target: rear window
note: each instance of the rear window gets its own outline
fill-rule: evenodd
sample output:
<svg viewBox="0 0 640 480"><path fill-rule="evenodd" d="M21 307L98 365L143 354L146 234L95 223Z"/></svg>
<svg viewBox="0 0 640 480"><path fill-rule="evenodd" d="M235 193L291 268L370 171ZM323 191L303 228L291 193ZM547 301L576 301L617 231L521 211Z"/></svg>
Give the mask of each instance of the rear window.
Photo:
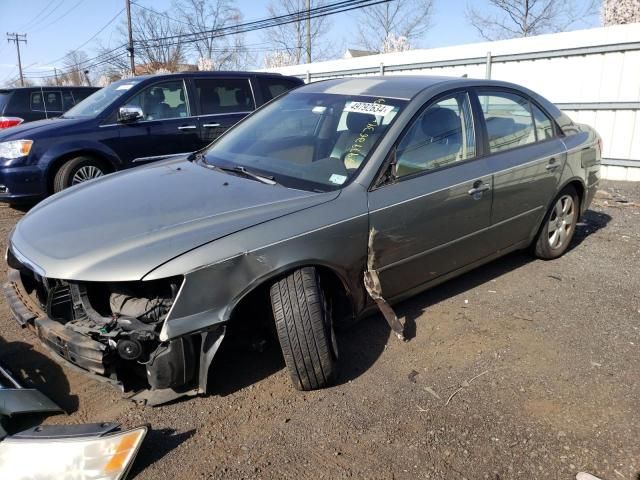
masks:
<svg viewBox="0 0 640 480"><path fill-rule="evenodd" d="M0 90L0 114L2 114L3 113L5 108L8 103L12 93L12 91L8 90Z"/></svg>
<svg viewBox="0 0 640 480"><path fill-rule="evenodd" d="M203 115L233 113L242 113L251 111L255 109L251 88L248 79L196 79L195 84L200 104L200 113Z"/></svg>
<svg viewBox="0 0 640 480"><path fill-rule="evenodd" d="M300 84L294 81L288 79L272 78L260 78L259 80L263 101L266 102L296 87L300 86Z"/></svg>
<svg viewBox="0 0 640 480"><path fill-rule="evenodd" d="M32 111L41 112L54 112L59 113L63 112L62 94L60 91L42 90L39 92L32 92L30 103Z"/></svg>
<svg viewBox="0 0 640 480"><path fill-rule="evenodd" d="M80 102L89 96L97 90L85 89L76 89L72 91L75 102L75 103L79 103Z"/></svg>

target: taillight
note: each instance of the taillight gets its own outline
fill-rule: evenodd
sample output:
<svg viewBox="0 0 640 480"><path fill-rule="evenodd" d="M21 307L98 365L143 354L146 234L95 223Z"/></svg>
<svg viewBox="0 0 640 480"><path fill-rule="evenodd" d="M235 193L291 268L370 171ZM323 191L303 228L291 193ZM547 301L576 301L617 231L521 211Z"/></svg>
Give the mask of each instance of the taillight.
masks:
<svg viewBox="0 0 640 480"><path fill-rule="evenodd" d="M8 117L0 116L0 129L4 129L16 126L20 124L24 121L22 118L16 117Z"/></svg>

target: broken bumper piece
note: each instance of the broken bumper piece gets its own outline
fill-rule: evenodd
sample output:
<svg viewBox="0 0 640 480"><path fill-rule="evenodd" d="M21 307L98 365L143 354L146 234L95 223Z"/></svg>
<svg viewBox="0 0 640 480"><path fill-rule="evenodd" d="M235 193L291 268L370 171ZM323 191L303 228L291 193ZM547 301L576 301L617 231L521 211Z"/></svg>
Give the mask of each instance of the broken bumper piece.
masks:
<svg viewBox="0 0 640 480"><path fill-rule="evenodd" d="M3 287L3 291L14 317L21 326L31 328L54 358L69 366L78 368L93 375L95 379L106 381L118 386L134 400L157 406L185 395L194 395L206 392L208 368L224 336L225 329L223 325L165 341L160 341L159 332L163 319L146 323L134 317L99 314L91 305L89 288L81 284L47 279L39 279L29 270L8 268L8 281ZM47 312L54 312L67 317L52 319ZM34 278L47 288L34 287Z"/></svg>

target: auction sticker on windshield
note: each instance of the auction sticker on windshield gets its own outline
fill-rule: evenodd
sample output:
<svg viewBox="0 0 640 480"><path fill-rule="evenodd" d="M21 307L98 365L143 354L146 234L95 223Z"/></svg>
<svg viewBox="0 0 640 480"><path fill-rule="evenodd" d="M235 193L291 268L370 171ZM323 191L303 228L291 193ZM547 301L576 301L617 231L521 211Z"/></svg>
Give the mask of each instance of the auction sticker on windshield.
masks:
<svg viewBox="0 0 640 480"><path fill-rule="evenodd" d="M385 105L381 103L375 103L352 101L345 106L344 111L349 112L355 112L360 113L371 114L379 116L385 116L389 113L394 110L395 107L390 105Z"/></svg>

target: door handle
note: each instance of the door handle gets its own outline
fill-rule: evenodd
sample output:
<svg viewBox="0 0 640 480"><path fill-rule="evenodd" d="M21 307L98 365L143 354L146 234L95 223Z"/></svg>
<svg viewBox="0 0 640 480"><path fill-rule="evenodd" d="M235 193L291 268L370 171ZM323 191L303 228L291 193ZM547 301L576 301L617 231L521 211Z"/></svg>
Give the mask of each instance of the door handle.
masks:
<svg viewBox="0 0 640 480"><path fill-rule="evenodd" d="M549 161L548 165L544 168L548 171L553 171L559 167L559 164L557 164L555 158L551 158Z"/></svg>
<svg viewBox="0 0 640 480"><path fill-rule="evenodd" d="M185 125L184 126L180 126L179 125L178 130L193 130L197 128L196 125Z"/></svg>
<svg viewBox="0 0 640 480"><path fill-rule="evenodd" d="M222 126L218 123L208 123L201 125L205 128L216 128Z"/></svg>
<svg viewBox="0 0 640 480"><path fill-rule="evenodd" d="M477 181L473 184L473 188L467 191L470 196L479 196L484 192L489 190L490 189L490 185L486 183L482 183L481 181Z"/></svg>

